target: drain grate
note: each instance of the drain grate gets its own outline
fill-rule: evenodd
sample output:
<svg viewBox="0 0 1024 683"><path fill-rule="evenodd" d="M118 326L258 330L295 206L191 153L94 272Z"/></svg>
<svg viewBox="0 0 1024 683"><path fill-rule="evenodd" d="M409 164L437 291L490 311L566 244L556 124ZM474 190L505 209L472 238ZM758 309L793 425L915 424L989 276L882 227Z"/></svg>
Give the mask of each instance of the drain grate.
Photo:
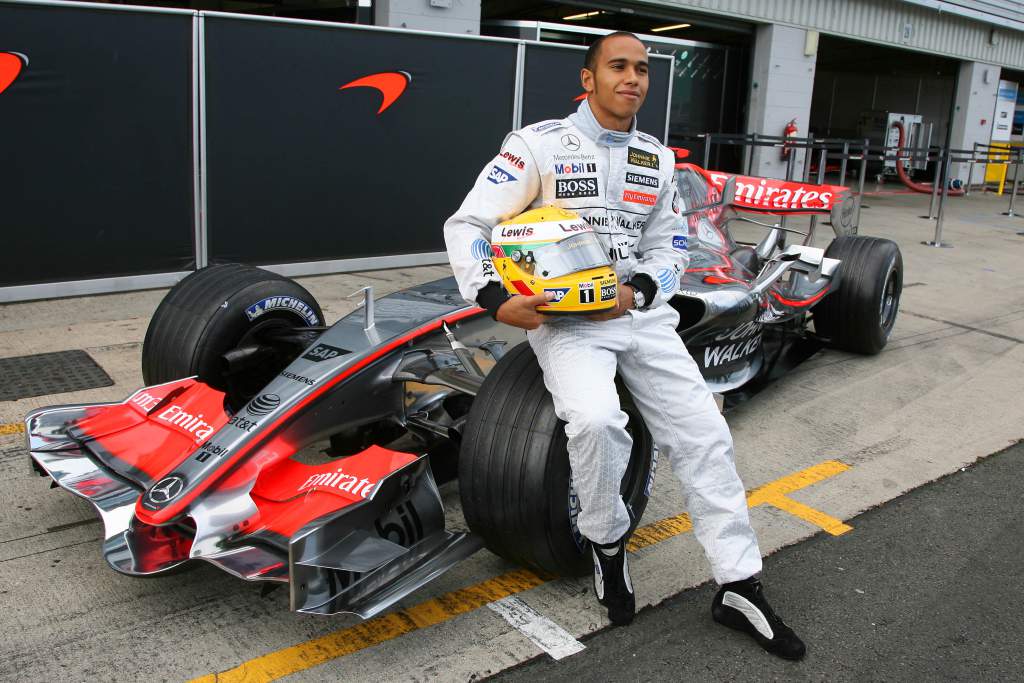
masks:
<svg viewBox="0 0 1024 683"><path fill-rule="evenodd" d="M82 349L0 359L0 401L4 401L109 386L115 384L108 374Z"/></svg>

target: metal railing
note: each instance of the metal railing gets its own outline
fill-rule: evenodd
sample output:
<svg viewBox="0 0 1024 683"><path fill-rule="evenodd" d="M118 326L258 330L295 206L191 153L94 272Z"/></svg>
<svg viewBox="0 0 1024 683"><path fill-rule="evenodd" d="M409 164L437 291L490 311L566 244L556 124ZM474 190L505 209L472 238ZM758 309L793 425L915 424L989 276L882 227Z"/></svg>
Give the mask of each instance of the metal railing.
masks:
<svg viewBox="0 0 1024 683"><path fill-rule="evenodd" d="M1001 214L1010 217L1019 215L1015 210L1015 199L1018 192L1021 166L1024 161L1024 148L976 143L969 149L948 149L940 145L915 147L872 144L869 139L852 139L768 136L757 133L747 134L705 133L681 137L683 141L701 143L703 154L703 166L707 169L713 146L743 146L742 170L751 176L753 168L753 150L759 147L788 149L785 180L794 181L797 150L804 150L802 182L811 182L811 162L817 160L816 184L823 184L828 163L839 161L840 184L845 185L850 162L859 164L854 196L863 198L868 163L872 161L896 161L934 164L928 215L920 218L936 221L933 239L921 242L929 246L949 248L951 244L942 240L946 201L950 193L950 170L953 163L968 163L968 180L961 194L969 196L975 164L984 164L987 172L990 165L999 164L1004 166L1003 178L1011 165L1014 169L1008 209ZM854 222L855 230L860 224L860 209L867 206L859 202ZM814 230L817 217L812 215L810 233ZM783 228L787 219L784 215L781 220Z"/></svg>

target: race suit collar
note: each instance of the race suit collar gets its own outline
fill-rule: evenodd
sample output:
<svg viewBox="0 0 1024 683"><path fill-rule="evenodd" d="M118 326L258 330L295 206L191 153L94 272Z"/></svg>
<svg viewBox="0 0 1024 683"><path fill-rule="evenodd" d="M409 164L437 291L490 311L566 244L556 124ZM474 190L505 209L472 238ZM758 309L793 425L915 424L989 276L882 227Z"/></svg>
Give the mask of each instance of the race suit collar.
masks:
<svg viewBox="0 0 1024 683"><path fill-rule="evenodd" d="M578 111L567 118L586 135L600 145L611 147L617 147L626 146L632 139L636 131L636 117L633 119L630 130L626 132L608 130L601 126L592 112L586 99L580 103Z"/></svg>

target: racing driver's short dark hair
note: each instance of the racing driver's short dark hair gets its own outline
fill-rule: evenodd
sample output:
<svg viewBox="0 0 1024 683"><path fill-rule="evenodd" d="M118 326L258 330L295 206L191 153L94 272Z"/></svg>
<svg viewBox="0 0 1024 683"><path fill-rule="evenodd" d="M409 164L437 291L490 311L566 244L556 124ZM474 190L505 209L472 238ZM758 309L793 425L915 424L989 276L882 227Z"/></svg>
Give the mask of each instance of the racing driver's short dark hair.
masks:
<svg viewBox="0 0 1024 683"><path fill-rule="evenodd" d="M610 38L617 37L630 37L642 43L638 37L631 32L625 31L616 31L597 38L589 47L585 56L584 67L593 72L596 72L598 54L600 53L601 47L604 41Z"/></svg>

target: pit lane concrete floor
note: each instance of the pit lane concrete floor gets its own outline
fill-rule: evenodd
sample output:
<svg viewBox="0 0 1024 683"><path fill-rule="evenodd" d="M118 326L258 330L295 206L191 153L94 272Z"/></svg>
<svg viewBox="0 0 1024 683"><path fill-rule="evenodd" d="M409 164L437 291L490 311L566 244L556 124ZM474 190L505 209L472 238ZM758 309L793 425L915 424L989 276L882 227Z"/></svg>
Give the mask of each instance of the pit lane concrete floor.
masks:
<svg viewBox="0 0 1024 683"><path fill-rule="evenodd" d="M179 575L147 580L129 579L107 568L99 553L100 529L89 506L30 474L18 423L29 408L59 403L120 400L140 385L139 354L147 321L164 292L157 291L0 306L0 354L11 356L82 347L115 379L114 387L1 403L0 417L0 613L6 636L0 647L0 679L185 680L217 674L221 680L468 680L498 672L538 655L538 646L484 604L511 593L578 639L607 625L584 580L535 581L486 551L478 554L367 625L350 616L319 618L290 614L284 590L260 598L259 589L204 565ZM1021 287L1024 219L1001 217L1007 199L981 195L949 201L944 237L955 248L938 250L919 243L932 237L932 224L916 217L926 211L928 197L902 194L872 196L861 220L861 233L892 238L901 245L907 271L900 316L888 349L870 359L827 349L728 416L737 444L737 467L751 495L751 513L771 576L776 550L815 535L827 546L835 533L857 534L856 515L999 450L1024 436L1024 292ZM642 524L648 526L631 562L642 605L655 605L709 579L708 568L688 528L676 484L664 467ZM303 279L332 319L352 309L353 302L342 297L371 282L381 294L448 274L445 266ZM818 597L805 586L775 581L772 594L785 596L785 614L809 614ZM452 527L462 526L456 489L443 490ZM709 646L732 652L728 638Z"/></svg>
<svg viewBox="0 0 1024 683"><path fill-rule="evenodd" d="M1024 580L1024 517L1020 483L1024 478L1024 443L1000 453L915 490L850 520L856 531L836 538L823 534L776 552L765 577L766 591L778 613L806 639L809 649L802 663L787 662L764 653L748 637L716 625L710 617L710 604L718 586L708 582L640 613L631 627L605 630L585 640L586 650L557 662L546 656L491 679L497 683L597 680L642 681L742 680L839 681L899 680L1018 681L1024 674L1024 593L1018 588Z"/></svg>

